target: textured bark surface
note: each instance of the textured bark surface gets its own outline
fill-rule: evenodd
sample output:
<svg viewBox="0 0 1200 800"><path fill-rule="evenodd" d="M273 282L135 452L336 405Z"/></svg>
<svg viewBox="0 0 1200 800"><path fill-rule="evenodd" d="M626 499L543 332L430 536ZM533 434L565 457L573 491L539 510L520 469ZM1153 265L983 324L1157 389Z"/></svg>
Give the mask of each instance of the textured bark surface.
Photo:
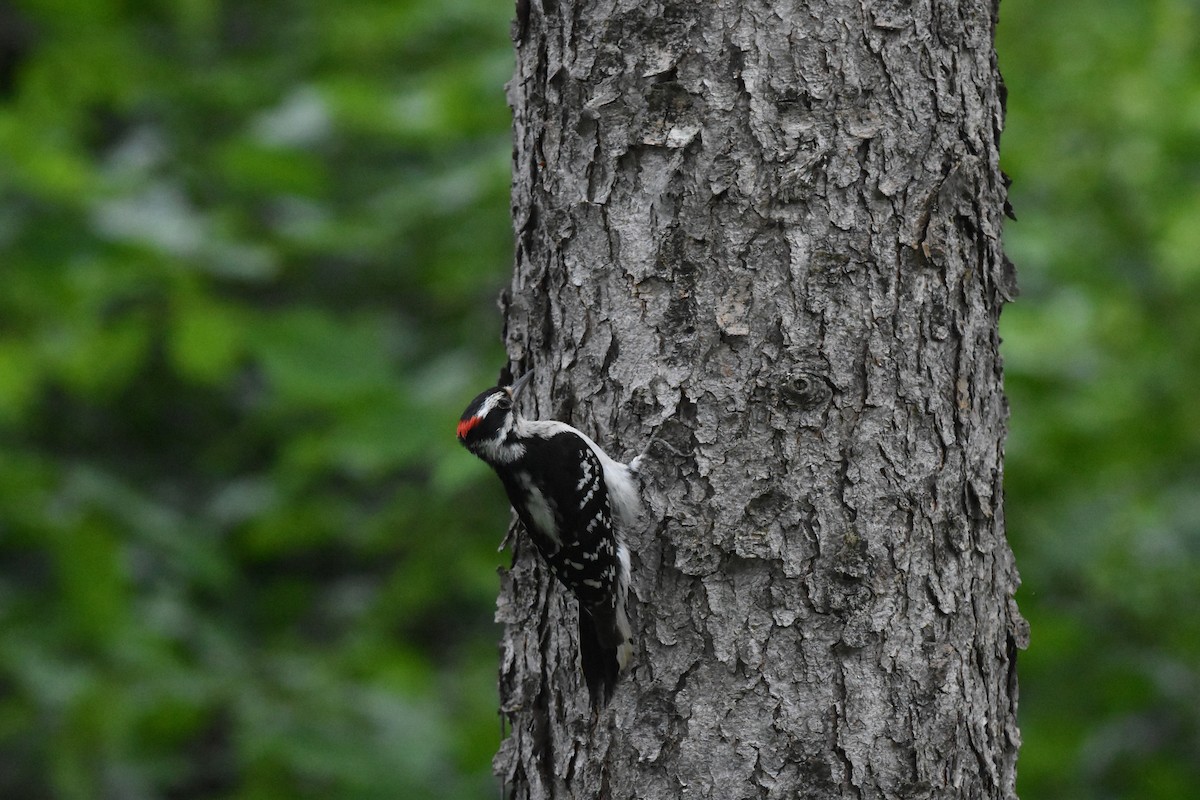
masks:
<svg viewBox="0 0 1200 800"><path fill-rule="evenodd" d="M656 430L679 454L656 448L646 472L647 525L632 533L635 663L605 713L592 717L576 662L574 607L518 535L513 568L503 579L501 695L511 731L494 763L513 798L1013 798L1017 748L1015 654L1026 634L1012 599L1018 578L1003 532L1001 483L1005 418L996 321L1014 281L1000 241L1005 192L997 160L1004 101L992 44L997 11L991 2L708 0L701 2L519 0L516 23L514 201L518 259L506 313L508 350L518 368L537 371L524 411L577 424L618 458L637 454Z"/></svg>

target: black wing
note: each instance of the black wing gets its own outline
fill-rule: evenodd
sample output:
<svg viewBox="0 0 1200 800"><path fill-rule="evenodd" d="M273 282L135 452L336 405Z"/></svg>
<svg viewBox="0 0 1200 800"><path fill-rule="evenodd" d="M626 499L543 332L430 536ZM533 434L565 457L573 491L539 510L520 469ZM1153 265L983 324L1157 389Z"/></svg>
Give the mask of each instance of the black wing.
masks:
<svg viewBox="0 0 1200 800"><path fill-rule="evenodd" d="M611 510L601 462L584 440L569 432L561 432L544 439L535 439L527 445L540 451L528 454L515 474L504 481L511 499L532 539L561 582L577 596L585 607L611 604L617 569ZM553 531L545 531L537 518L537 499L531 502L529 487L530 483L541 495L553 520Z"/></svg>
<svg viewBox="0 0 1200 800"><path fill-rule="evenodd" d="M601 461L583 439L567 431L549 437L530 440L526 446L530 450L518 465L500 475L511 500L531 538L559 581L573 593L580 603L579 626L581 664L593 706L607 703L619 674L617 649L626 639L617 624L617 609L619 569L611 510Z"/></svg>

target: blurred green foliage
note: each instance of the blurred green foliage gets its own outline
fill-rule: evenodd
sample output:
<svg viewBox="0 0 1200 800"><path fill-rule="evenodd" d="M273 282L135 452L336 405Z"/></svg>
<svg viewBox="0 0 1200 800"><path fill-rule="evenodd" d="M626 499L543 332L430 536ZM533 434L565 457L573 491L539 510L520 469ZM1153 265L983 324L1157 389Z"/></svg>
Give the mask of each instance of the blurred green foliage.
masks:
<svg viewBox="0 0 1200 800"><path fill-rule="evenodd" d="M503 84L511 73L508 5L485 0L301 2L31 0L0 4L0 771L0 798L474 798L494 795L489 763L500 737L494 686L496 546L505 518L500 490L454 444L453 413L502 363L496 296L509 268L508 174L511 149Z"/></svg>
<svg viewBox="0 0 1200 800"><path fill-rule="evenodd" d="M502 361L495 298L509 271L508 4L481 0L347 0L343 3L71 0L0 2L0 798L473 798L493 795L488 763L499 740L495 693L494 567L504 505L499 487L453 444L448 417ZM1005 234L1024 292L1002 319L1013 418L1007 470L1009 528L1024 579L1020 605L1032 624L1032 648L1021 656L1022 798L1175 798L1200 794L1200 280L1200 16L1189 0L1003 0L999 51L1011 94L1003 159L1020 219Z"/></svg>
<svg viewBox="0 0 1200 800"><path fill-rule="evenodd" d="M1001 325L1012 414L1006 473L1008 529L1024 582L1018 600L1033 629L1030 649L1020 657L1022 749L1018 779L1023 799L1176 798L1200 796L1200 426L1200 7L1193 0L1059 0L1002 0L998 48L1010 95L1001 161L1013 178L1012 199L1020 220L1007 226L1005 247L1019 268L1022 296L1004 311Z"/></svg>

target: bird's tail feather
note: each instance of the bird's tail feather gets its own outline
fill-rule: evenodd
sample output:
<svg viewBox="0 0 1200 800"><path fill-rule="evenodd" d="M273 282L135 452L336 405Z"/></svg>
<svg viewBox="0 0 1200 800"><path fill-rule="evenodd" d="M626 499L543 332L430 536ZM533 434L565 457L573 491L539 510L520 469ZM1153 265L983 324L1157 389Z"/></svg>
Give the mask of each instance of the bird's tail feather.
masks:
<svg viewBox="0 0 1200 800"><path fill-rule="evenodd" d="M579 617L579 633L581 665L592 706L598 709L606 706L622 671L627 667L632 655L632 638L623 607L598 614L599 620L591 611L580 608Z"/></svg>

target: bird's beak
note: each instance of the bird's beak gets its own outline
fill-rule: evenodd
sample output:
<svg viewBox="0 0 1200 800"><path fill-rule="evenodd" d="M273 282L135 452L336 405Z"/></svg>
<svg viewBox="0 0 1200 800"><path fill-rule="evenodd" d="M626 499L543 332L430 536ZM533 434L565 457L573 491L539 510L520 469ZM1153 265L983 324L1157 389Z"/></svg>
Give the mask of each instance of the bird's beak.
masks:
<svg viewBox="0 0 1200 800"><path fill-rule="evenodd" d="M533 371L527 371L508 388L514 400L516 399L519 393L525 386L533 375Z"/></svg>

